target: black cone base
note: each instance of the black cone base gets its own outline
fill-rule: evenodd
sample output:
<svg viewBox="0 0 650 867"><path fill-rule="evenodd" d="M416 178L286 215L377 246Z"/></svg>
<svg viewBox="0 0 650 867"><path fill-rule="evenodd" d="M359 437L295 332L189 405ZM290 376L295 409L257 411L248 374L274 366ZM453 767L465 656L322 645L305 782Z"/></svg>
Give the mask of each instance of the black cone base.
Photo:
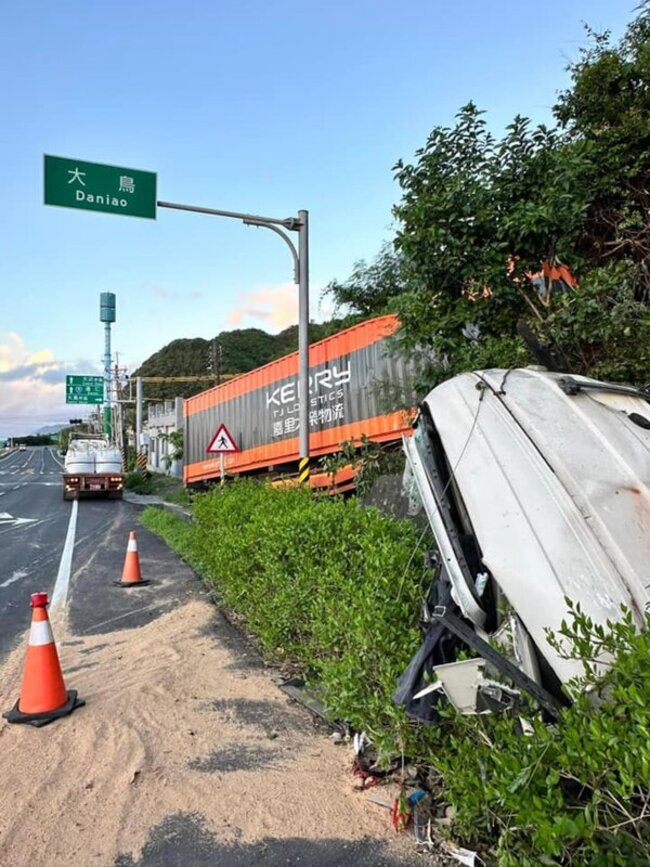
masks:
<svg viewBox="0 0 650 867"><path fill-rule="evenodd" d="M69 690L67 693L68 699L66 703L60 707L54 710L42 713L31 713L33 714L22 713L19 709L19 702L17 701L14 707L8 712L1 714L8 722L18 724L29 724L35 727L41 727L61 717L69 715L77 708L85 705L85 701L78 698L77 690Z"/></svg>
<svg viewBox="0 0 650 867"><path fill-rule="evenodd" d="M142 580L135 582L127 582L117 581L113 582L116 586L124 588L140 587L145 586L151 583L148 579L146 580Z"/></svg>

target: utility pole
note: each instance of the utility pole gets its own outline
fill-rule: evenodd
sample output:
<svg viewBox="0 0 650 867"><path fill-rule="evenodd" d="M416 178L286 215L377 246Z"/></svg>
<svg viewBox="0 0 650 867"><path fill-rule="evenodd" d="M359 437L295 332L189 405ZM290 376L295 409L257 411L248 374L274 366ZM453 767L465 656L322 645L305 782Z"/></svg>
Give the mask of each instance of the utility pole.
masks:
<svg viewBox="0 0 650 867"><path fill-rule="evenodd" d="M115 356L114 376L113 380L114 400L113 399L114 437L117 445L123 455L124 460L126 456L125 445L125 433L124 428L125 418L123 408L123 401L121 397L122 383L123 376L126 375L126 369L119 366L119 355L116 351Z"/></svg>
<svg viewBox="0 0 650 867"><path fill-rule="evenodd" d="M216 344L215 362L216 366L213 372L216 377L216 385L221 384L223 369L223 347L220 342Z"/></svg>

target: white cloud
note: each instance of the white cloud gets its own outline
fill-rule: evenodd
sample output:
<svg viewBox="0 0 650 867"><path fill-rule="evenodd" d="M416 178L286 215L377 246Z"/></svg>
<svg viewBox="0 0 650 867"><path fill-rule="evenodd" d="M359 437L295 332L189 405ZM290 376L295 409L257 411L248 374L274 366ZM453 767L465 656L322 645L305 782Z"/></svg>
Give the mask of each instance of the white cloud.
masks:
<svg viewBox="0 0 650 867"><path fill-rule="evenodd" d="M197 290L173 290L166 286L160 284L156 284L150 287L150 290L155 299L163 301L176 301L188 299L193 300L199 300L204 297L204 293Z"/></svg>
<svg viewBox="0 0 650 867"><path fill-rule="evenodd" d="M231 326L239 327L253 320L256 324L281 330L298 323L298 288L296 284L287 282L279 285L256 289L241 295L243 303L228 313L228 321ZM312 288L310 302L313 306L314 291ZM312 321L315 317L313 308L309 315ZM317 312L321 313L320 307Z"/></svg>
<svg viewBox="0 0 650 867"><path fill-rule="evenodd" d="M94 364L80 360L73 362L57 360L50 349L42 348L35 351L28 348L24 340L15 332L0 332L0 436L19 435L33 432L44 425L66 421L71 413L71 407L65 404L65 375L74 373L95 374L99 372ZM77 416L79 407L73 407Z"/></svg>

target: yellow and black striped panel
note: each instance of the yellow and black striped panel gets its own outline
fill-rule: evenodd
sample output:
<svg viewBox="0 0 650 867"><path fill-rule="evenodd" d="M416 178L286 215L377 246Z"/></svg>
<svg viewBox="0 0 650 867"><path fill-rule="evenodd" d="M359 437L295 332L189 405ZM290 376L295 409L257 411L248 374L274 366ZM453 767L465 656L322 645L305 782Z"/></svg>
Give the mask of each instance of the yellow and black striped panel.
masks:
<svg viewBox="0 0 650 867"><path fill-rule="evenodd" d="M299 462L299 480L300 484L309 485L310 473L310 457L302 457Z"/></svg>

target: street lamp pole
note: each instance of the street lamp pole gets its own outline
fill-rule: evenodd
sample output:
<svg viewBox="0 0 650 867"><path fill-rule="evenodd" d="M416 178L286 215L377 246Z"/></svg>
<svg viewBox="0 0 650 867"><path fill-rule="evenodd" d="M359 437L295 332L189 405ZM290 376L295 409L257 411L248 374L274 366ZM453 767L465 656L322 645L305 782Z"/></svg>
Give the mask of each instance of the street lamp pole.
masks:
<svg viewBox="0 0 650 867"><path fill-rule="evenodd" d="M241 220L244 224L269 229L282 237L291 250L294 266L294 281L299 286L299 422L299 476L302 483L308 484L310 471L309 456L309 292L308 210L300 210L297 217L275 218L169 202L157 201L158 207L180 210ZM298 251L287 232L298 232Z"/></svg>
<svg viewBox="0 0 650 867"><path fill-rule="evenodd" d="M299 435L300 458L299 471L301 482L308 484L309 480L309 353L308 329L309 325L309 276L308 243L308 210L300 210L298 214L299 218L299 249L298 254L299 276L299 389L300 412Z"/></svg>

